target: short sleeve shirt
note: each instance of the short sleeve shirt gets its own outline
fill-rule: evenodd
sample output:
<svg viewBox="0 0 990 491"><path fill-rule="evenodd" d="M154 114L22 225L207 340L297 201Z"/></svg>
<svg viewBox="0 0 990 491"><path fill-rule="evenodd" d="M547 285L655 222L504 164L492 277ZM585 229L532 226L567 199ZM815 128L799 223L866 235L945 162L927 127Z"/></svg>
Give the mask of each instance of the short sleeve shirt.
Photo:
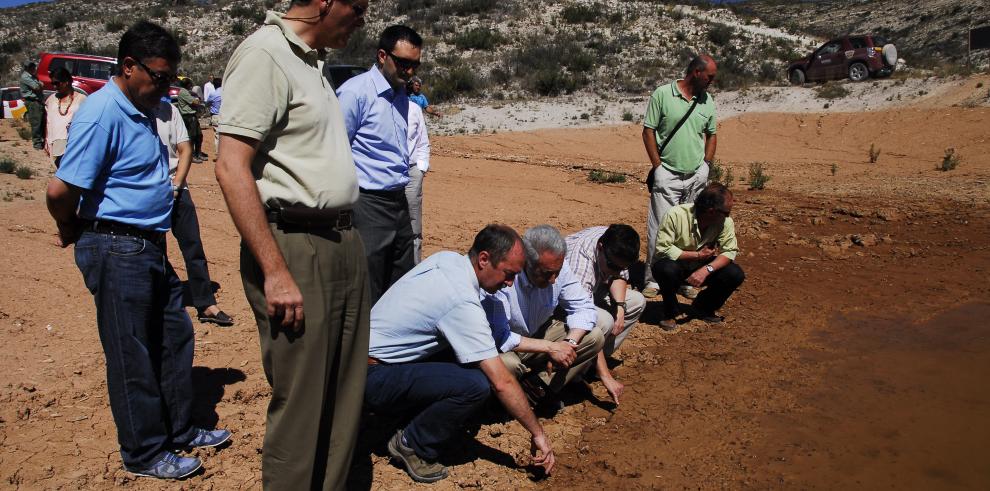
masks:
<svg viewBox="0 0 990 491"><path fill-rule="evenodd" d="M698 104L685 122L674 135L661 154L661 164L669 170L680 173L694 173L701 164L704 158L705 134L716 134L716 104L713 96L707 92L688 101L677 87L677 80L669 84L658 87L650 97L643 125L655 130L657 146L660 147L690 108L694 100L698 98Z"/></svg>
<svg viewBox="0 0 990 491"><path fill-rule="evenodd" d="M451 347L459 363L471 363L495 357L498 353L486 313L480 302L481 290L476 275L468 257L448 250L432 255L415 267L389 288L371 310L369 355L385 363L403 363L420 361Z"/></svg>
<svg viewBox="0 0 990 491"><path fill-rule="evenodd" d="M64 182L83 189L78 214L83 219L110 220L131 225L141 229L164 232L170 228L173 196L169 175L167 152L158 135L155 120L136 108L117 86L113 76L105 86L91 95L75 115L71 124L65 153L55 176Z"/></svg>
<svg viewBox="0 0 990 491"><path fill-rule="evenodd" d="M195 107L196 103L196 97L188 90L184 88L181 88L176 97L176 104L180 114L183 115L195 115L196 111Z"/></svg>
<svg viewBox="0 0 990 491"><path fill-rule="evenodd" d="M167 151L169 164L169 176L174 176L177 170L178 162L177 148L178 144L189 141L188 131L182 121L180 112L174 105L165 102L161 102L154 112L158 134Z"/></svg>
<svg viewBox="0 0 990 491"><path fill-rule="evenodd" d="M219 133L245 137L262 142L251 165L262 201L269 207L292 205L331 209L349 208L356 202L358 195L357 179L341 111L331 83L323 76L321 54L307 45L281 20L282 14L269 12L264 25L242 42L234 52L226 68L223 88L224 100L220 112Z"/></svg>

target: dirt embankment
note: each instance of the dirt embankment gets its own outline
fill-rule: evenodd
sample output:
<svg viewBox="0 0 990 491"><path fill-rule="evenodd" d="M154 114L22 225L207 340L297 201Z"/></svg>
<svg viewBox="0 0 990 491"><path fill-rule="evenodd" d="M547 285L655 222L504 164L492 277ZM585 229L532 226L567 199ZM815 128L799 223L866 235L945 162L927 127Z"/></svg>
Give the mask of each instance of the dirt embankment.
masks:
<svg viewBox="0 0 990 491"><path fill-rule="evenodd" d="M844 114L748 114L721 124L718 157L739 177L745 177L750 162L764 162L771 179L765 191L748 191L744 182L735 182L737 221L747 282L725 307L726 324L714 327L690 321L671 334L656 328L658 304L654 301L618 355L617 375L628 387L621 406L612 408L599 384L569 390L564 410L544 420L562 467L550 480L533 481L523 467L528 438L519 425L490 414L482 416L447 457L452 476L432 488L731 488L987 488L990 484L985 443L990 437L984 416L990 411L988 323L990 288L983 279L990 266L986 237L990 236L990 144L985 128L990 109L946 106ZM107 401L102 352L96 334L94 308L69 251L53 247L54 228L43 204L45 175L28 180L0 174L0 238L0 336L6 349L0 370L0 487L100 489L116 484L132 489L172 489L174 484L134 479L121 470ZM638 126L435 138L433 167L426 181L425 252L466 249L476 230L497 220L521 228L548 222L568 233L588 226L622 221L645 232L644 156ZM188 489L260 488L260 450L269 391L261 369L256 335L237 272L238 239L207 163L192 169L191 192L198 205L205 244L221 307L238 319L231 330L196 325L196 419L202 425L218 424L235 431L230 448L200 452L208 471L181 484ZM384 421L366 421L351 484L359 488L404 489L417 487L384 457ZM0 153L42 170L48 164L4 122L0 129ZM586 180L590 168L618 170L631 176L625 184L597 185ZM963 159L956 171L935 171L946 147L955 147ZM173 241L171 260L184 278L184 268ZM877 163L867 161L870 144L881 148Z"/></svg>

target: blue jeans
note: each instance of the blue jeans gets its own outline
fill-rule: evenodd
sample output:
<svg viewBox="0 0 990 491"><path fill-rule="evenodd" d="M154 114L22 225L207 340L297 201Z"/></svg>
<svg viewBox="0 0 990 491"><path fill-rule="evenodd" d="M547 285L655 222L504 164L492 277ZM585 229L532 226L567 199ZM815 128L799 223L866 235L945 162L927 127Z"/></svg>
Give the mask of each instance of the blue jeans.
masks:
<svg viewBox="0 0 990 491"><path fill-rule="evenodd" d="M365 392L365 403L367 408L374 412L419 411L404 430L405 441L420 457L429 461L437 461L440 446L451 438L461 427L465 420L482 406L490 394L490 382L481 370L447 362L414 362L410 363L389 365L382 364L369 366Z"/></svg>
<svg viewBox="0 0 990 491"><path fill-rule="evenodd" d="M171 445L184 446L196 436L190 420L193 393L191 373L194 350L194 335L190 319L183 307L181 283L168 261L163 243L159 244L140 238L86 231L75 245L75 260L96 305L98 330L106 361L108 391L111 410L117 429L122 458L126 468L137 469L148 467L160 452Z"/></svg>

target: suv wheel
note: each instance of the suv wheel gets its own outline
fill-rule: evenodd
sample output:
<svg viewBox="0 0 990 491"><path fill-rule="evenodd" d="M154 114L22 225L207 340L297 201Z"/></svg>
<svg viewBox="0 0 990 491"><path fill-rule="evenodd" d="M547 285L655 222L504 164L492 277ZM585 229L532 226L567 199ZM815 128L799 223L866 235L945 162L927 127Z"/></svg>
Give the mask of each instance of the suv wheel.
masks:
<svg viewBox="0 0 990 491"><path fill-rule="evenodd" d="M866 65L860 62L857 62L850 65L848 74L851 81L855 82L859 82L865 80L869 78L869 71Z"/></svg>
<svg viewBox="0 0 990 491"><path fill-rule="evenodd" d="M789 80L791 84L796 85L801 85L805 83L806 79L804 71L800 69L793 69L789 75Z"/></svg>

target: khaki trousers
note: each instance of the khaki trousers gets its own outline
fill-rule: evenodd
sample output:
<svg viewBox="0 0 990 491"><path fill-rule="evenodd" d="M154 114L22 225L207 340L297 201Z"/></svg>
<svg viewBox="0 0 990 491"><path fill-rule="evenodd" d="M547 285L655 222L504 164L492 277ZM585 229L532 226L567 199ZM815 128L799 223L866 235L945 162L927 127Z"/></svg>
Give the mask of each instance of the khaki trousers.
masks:
<svg viewBox="0 0 990 491"><path fill-rule="evenodd" d="M594 329L583 336L579 344L575 349L577 353L576 361L567 370L557 370L552 376L546 372L546 367L549 357L546 353L525 353L508 352L500 355L501 359L511 373L518 379L523 378L531 369L539 372L539 377L556 393L573 380L584 373L594 362L605 341L602 330ZM563 340L567 334L567 329L564 321L552 320L549 325L542 334L538 333L534 337L554 342Z"/></svg>
<svg viewBox="0 0 990 491"><path fill-rule="evenodd" d="M356 229L287 232L270 223L273 235L303 296L305 325L298 333L268 317L263 275L256 261L244 244L241 248L241 268L244 290L254 312L259 331L263 368L273 392L268 408L262 458L263 487L268 490L344 489L357 436L366 379L369 336L370 302L364 248Z"/></svg>

